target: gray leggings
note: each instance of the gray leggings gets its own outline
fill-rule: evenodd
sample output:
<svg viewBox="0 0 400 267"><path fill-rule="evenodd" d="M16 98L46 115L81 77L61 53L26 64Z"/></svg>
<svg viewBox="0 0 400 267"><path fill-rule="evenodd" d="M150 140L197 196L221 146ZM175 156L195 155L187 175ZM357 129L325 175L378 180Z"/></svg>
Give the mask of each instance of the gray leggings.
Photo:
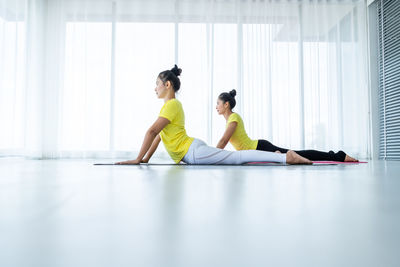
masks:
<svg viewBox="0 0 400 267"><path fill-rule="evenodd" d="M286 163L286 154L282 154L271 152L261 151L255 150L251 150L229 151L209 146L203 141L198 139L194 139L188 151L182 160L184 162L188 164L200 164L198 165L207 164L230 164L237 165L250 162L271 162Z"/></svg>

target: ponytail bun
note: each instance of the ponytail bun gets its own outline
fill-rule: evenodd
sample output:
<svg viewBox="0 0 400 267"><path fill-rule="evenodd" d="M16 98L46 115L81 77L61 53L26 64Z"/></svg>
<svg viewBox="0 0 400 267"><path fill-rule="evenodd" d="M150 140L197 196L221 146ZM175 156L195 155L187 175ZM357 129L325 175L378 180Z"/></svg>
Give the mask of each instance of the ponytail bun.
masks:
<svg viewBox="0 0 400 267"><path fill-rule="evenodd" d="M228 102L231 110L235 107L236 103L235 97L236 95L236 90L234 89L232 89L229 93L225 92L221 93L218 98L225 104L227 102Z"/></svg>
<svg viewBox="0 0 400 267"><path fill-rule="evenodd" d="M178 68L179 67L175 64L173 68L172 67L171 72L175 74L176 77L180 76L180 75L182 71L182 69Z"/></svg>
<svg viewBox="0 0 400 267"><path fill-rule="evenodd" d="M166 70L159 73L158 78L164 83L165 83L169 80L172 84L174 91L176 92L180 89L181 83L179 77L182 71L182 69L178 68L176 64L175 65L171 70Z"/></svg>

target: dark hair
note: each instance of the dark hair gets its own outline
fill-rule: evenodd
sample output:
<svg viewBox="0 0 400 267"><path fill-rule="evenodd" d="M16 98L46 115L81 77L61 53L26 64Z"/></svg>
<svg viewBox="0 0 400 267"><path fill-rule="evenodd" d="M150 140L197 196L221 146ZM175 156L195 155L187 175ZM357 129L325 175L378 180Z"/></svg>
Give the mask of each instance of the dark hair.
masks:
<svg viewBox="0 0 400 267"><path fill-rule="evenodd" d="M232 89L229 93L225 92L221 93L218 98L224 103L229 102L231 110L232 109L235 107L236 103L235 98L236 94L236 90L234 89Z"/></svg>
<svg viewBox="0 0 400 267"><path fill-rule="evenodd" d="M166 70L162 72L159 73L158 78L164 83L168 82L169 80L172 84L174 91L177 92L180 88L180 84L181 86L180 79L177 77L181 75L182 69L178 68L176 64L175 65L171 70Z"/></svg>

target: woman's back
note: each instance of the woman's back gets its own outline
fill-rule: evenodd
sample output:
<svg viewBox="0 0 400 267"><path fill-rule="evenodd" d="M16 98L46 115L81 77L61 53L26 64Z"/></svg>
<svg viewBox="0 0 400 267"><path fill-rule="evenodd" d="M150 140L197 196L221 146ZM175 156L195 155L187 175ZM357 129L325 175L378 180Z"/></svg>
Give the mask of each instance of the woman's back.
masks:
<svg viewBox="0 0 400 267"><path fill-rule="evenodd" d="M243 121L239 114L235 113L232 113L228 118L226 126L227 126L232 122L237 122L237 126L233 134L230 139L231 144L233 145L236 150L255 150L257 146L258 141L257 140L253 140L249 138L245 130Z"/></svg>
<svg viewBox="0 0 400 267"><path fill-rule="evenodd" d="M180 161L187 152L194 138L189 137L186 132L185 127L185 120L184 113L181 102L174 98L166 102L161 109L159 116L167 119L171 122L160 132L161 139L167 151L173 160L177 163Z"/></svg>

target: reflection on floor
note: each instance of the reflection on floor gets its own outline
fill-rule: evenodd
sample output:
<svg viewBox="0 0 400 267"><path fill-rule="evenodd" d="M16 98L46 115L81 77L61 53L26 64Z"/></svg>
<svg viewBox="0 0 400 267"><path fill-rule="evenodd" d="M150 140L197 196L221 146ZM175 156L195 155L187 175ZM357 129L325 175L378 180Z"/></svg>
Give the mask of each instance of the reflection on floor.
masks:
<svg viewBox="0 0 400 267"><path fill-rule="evenodd" d="M0 159L0 267L20 267L31 266L50 267L155 266L159 267L208 266L353 266L400 266L400 162L375 161L357 165L295 166L92 166L91 160L46 160Z"/></svg>

